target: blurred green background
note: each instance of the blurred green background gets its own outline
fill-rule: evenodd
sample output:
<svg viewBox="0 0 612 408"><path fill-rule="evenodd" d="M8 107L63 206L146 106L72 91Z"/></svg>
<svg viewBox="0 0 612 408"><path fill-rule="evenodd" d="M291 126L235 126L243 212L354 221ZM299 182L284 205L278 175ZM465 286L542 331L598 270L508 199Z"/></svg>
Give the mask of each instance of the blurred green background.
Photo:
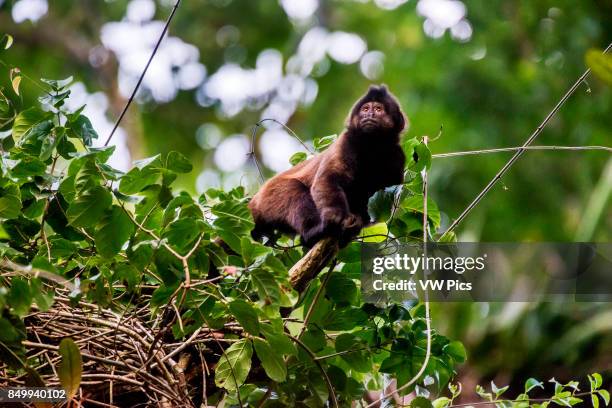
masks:
<svg viewBox="0 0 612 408"><path fill-rule="evenodd" d="M111 164L126 170L133 160L176 149L190 157L196 170L181 180L183 189L202 192L208 187L246 185L252 192L258 186L256 169L247 157L252 126L263 118L274 118L292 128L303 140L341 132L350 106L373 83L386 83L399 100L411 123L405 136L442 135L429 145L434 153L521 145L586 67L585 56L589 50L605 48L612 39L612 2L604 0L573 1L343 0L203 0L182 2L168 34L113 142L118 146ZM31 79L75 77L69 104L74 110L83 104L103 142L129 96L174 3L170 0L80 0L0 0L0 31L15 36L14 47L1 54L1 85L10 90L9 69L15 67ZM445 335L464 341L470 356L459 377L467 391L487 380L518 384L530 377L568 379L601 370L612 376L612 307L608 304L562 304L546 303L466 304L435 304L434 323ZM611 241L612 159L608 151L528 151L457 230L461 241ZM609 84L592 75L551 121L535 145L612 145L612 93ZM434 159L430 177L430 191L443 213L443 226L458 215L513 153L496 154ZM258 132L256 150L268 176L289 166L288 157L302 147L282 128L270 122ZM26 107L42 93L35 82L25 79L20 89Z"/></svg>

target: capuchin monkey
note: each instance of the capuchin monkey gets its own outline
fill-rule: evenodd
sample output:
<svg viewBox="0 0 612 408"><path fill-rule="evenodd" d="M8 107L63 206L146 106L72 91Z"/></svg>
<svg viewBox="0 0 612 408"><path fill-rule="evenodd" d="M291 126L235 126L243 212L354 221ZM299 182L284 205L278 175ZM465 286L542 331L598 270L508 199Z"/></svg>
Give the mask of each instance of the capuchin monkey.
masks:
<svg viewBox="0 0 612 408"><path fill-rule="evenodd" d="M258 241L265 236L273 240L276 232L300 235L302 244L309 248L325 236L338 239L341 247L346 246L370 220L368 212L368 200L377 191L389 186L401 184L403 180L405 156L399 143L400 135L406 124L406 119L396 99L384 86L370 86L367 93L354 105L346 122L346 129L336 141L325 151L272 178L265 183L249 204L256 225L251 236Z"/></svg>

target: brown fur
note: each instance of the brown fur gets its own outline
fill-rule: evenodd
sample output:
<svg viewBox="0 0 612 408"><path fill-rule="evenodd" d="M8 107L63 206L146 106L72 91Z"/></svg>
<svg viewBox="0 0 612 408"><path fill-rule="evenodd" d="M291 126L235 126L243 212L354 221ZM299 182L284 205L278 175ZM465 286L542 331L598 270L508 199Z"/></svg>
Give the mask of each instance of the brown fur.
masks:
<svg viewBox="0 0 612 408"><path fill-rule="evenodd" d="M377 191L386 187L403 183L405 156L399 144L399 136L405 125L405 118L396 100L384 86L371 86L367 94L358 101L352 109L348 119L346 131L323 152L270 179L250 201L249 206L255 221L255 228L252 233L254 240L266 236L273 239L275 231L300 235L303 244L309 247L323 237L330 236L338 238L342 247L359 233L360 229L370 221L367 209L368 199Z"/></svg>

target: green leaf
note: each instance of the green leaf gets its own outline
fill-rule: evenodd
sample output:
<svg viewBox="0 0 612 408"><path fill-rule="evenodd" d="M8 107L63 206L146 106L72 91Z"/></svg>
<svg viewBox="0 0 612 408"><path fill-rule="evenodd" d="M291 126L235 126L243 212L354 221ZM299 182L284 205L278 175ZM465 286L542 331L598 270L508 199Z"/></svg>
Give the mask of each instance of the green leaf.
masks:
<svg viewBox="0 0 612 408"><path fill-rule="evenodd" d="M536 387L540 387L540 388L544 389L544 387L543 383L534 378L529 378L525 383L525 393L529 392Z"/></svg>
<svg viewBox="0 0 612 408"><path fill-rule="evenodd" d="M601 389L597 391L597 392L604 401L605 406L608 406L610 403L610 394L607 390Z"/></svg>
<svg viewBox="0 0 612 408"><path fill-rule="evenodd" d="M319 138L315 138L313 144L314 144L314 148L319 152L324 150L336 140L338 136L337 134L332 134L334 135L330 135Z"/></svg>
<svg viewBox="0 0 612 408"><path fill-rule="evenodd" d="M357 291L357 287L354 281L343 274L336 272L331 275L326 287L326 295L336 303L349 303L356 297Z"/></svg>
<svg viewBox="0 0 612 408"><path fill-rule="evenodd" d="M307 154L304 152L298 152L294 154L289 158L289 160L290 164L294 166L306 160L307 158Z"/></svg>
<svg viewBox="0 0 612 408"><path fill-rule="evenodd" d="M47 114L38 108L33 107L20 112L17 116L14 121L12 130L12 134L16 141L26 134L29 131L37 124L44 120L47 116Z"/></svg>
<svg viewBox="0 0 612 408"><path fill-rule="evenodd" d="M112 203L112 196L108 190L101 186L97 186L77 197L75 201L71 203L66 212L67 217L71 226L76 227L88 227L97 224L100 219L103 215L106 209L110 207Z"/></svg>
<svg viewBox="0 0 612 408"><path fill-rule="evenodd" d="M278 305L280 298L280 288L276 280L273 275L264 269L259 268L251 271L251 279L261 300L262 300L267 304Z"/></svg>
<svg viewBox="0 0 612 408"><path fill-rule="evenodd" d="M457 363L464 363L467 357L465 348L463 344L459 341L453 341L443 347L443 351L452 357Z"/></svg>
<svg viewBox="0 0 612 408"><path fill-rule="evenodd" d="M71 398L76 394L80 386L82 371L82 360L80 350L74 341L69 338L65 338L60 342L59 351L61 360L57 370L61 386L67 393L66 397Z"/></svg>
<svg viewBox="0 0 612 408"><path fill-rule="evenodd" d="M587 52L585 58L587 64L596 76L609 85L612 85L612 56L605 54L600 50L592 49Z"/></svg>
<svg viewBox="0 0 612 408"><path fill-rule="evenodd" d="M602 385L603 381L602 380L602 376L598 373L592 373L591 376L593 380L592 390L594 390L599 389Z"/></svg>
<svg viewBox="0 0 612 408"><path fill-rule="evenodd" d="M260 330L268 342L277 353L288 355L296 355L298 354L296 346L293 343L282 330L283 330L283 326L281 322L279 330L275 330L272 325L263 322L260 326Z"/></svg>
<svg viewBox="0 0 612 408"><path fill-rule="evenodd" d="M236 299L229 304L229 309L236 319L245 330L246 331L253 335L259 335L259 321L257 313L254 307L250 304L245 301L240 299Z"/></svg>
<svg viewBox="0 0 612 408"><path fill-rule="evenodd" d="M187 158L182 154L176 151L172 151L168 153L166 160L166 169L179 173L188 173L192 171L193 167Z"/></svg>
<svg viewBox="0 0 612 408"><path fill-rule="evenodd" d="M191 249L198 237L205 231L208 226L203 220L191 218L181 218L169 224L169 225L163 235L171 246L176 248L181 252Z"/></svg>
<svg viewBox="0 0 612 408"><path fill-rule="evenodd" d="M23 317L29 312L32 300L32 294L28 282L22 278L13 278L11 281L11 287L7 297L7 303L14 311L17 316Z"/></svg>
<svg viewBox="0 0 612 408"><path fill-rule="evenodd" d="M18 186L14 184L10 184L4 188L0 189L0 219L10 219L17 218L20 214L21 208L22 206L20 190Z"/></svg>
<svg viewBox="0 0 612 408"><path fill-rule="evenodd" d="M389 231L385 222L381 222L368 226L362 229L359 237L363 238L363 242L376 243L385 241Z"/></svg>
<svg viewBox="0 0 612 408"><path fill-rule="evenodd" d="M367 344L363 339L356 335L351 333L345 333L340 335L336 338L335 347L336 351L343 354L340 355L341 359L345 361L351 368L358 372L367 373L372 371L372 365L371 352L366 348Z"/></svg>
<svg viewBox="0 0 612 408"><path fill-rule="evenodd" d="M134 230L134 226L130 218L121 207L114 205L111 208L98 224L98 228L94 236L96 247L99 254L106 258L110 258L117 254L121 249L123 245L129 238L132 234Z"/></svg>
<svg viewBox="0 0 612 408"><path fill-rule="evenodd" d="M12 46L13 42L13 38L12 36L8 34L4 34L0 40L0 48L5 50L10 48Z"/></svg>
<svg viewBox="0 0 612 408"><path fill-rule="evenodd" d="M77 119L69 124L69 128L73 133L73 137L75 136L81 139L86 146L91 146L93 139L97 139L98 135L90 121L87 117L83 115L79 115Z"/></svg>
<svg viewBox="0 0 612 408"><path fill-rule="evenodd" d="M157 156L135 162L135 167L133 168L120 179L119 191L124 194L135 194L142 191L146 187L157 182L159 179L163 170L160 155L155 155Z"/></svg>
<svg viewBox="0 0 612 408"><path fill-rule="evenodd" d="M56 80L41 78L41 81L49 85L55 91L59 91L66 88L69 85L73 82L73 77L71 76L61 80Z"/></svg>
<svg viewBox="0 0 612 408"><path fill-rule="evenodd" d="M24 156L11 170L11 175L14 177L24 179L33 176L38 176L44 173L47 167L45 163L39 159L31 156Z"/></svg>
<svg viewBox="0 0 612 408"><path fill-rule="evenodd" d="M599 408L599 400L597 396L597 394L591 394L591 399L593 408Z"/></svg>
<svg viewBox="0 0 612 408"><path fill-rule="evenodd" d="M422 396L419 396L415 398L410 402L410 407L415 408L433 408L433 406L430 400Z"/></svg>
<svg viewBox="0 0 612 408"><path fill-rule="evenodd" d="M499 389L493 381L491 381L491 387L494 394L495 392L495 398L498 399L504 392L508 390L509 386L505 386ZM454 342L457 343L459 342Z"/></svg>
<svg viewBox="0 0 612 408"><path fill-rule="evenodd" d="M258 338L253 338L253 341L256 353L261 362L268 377L277 382L283 382L286 380L287 372L287 368L282 356L277 351L273 349L269 343Z"/></svg>
<svg viewBox="0 0 612 408"><path fill-rule="evenodd" d="M432 404L433 408L444 408L448 407L451 401L449 398L445 397L440 397L433 401Z"/></svg>
<svg viewBox="0 0 612 408"><path fill-rule="evenodd" d="M414 195L407 198L402 202L401 207L403 209L416 212L422 214L424 210L423 203L423 195L419 194L420 195ZM427 206L427 211L428 219L433 223L434 227L439 227L440 223L440 215L439 210L436 203L432 199L428 197Z"/></svg>
<svg viewBox="0 0 612 408"><path fill-rule="evenodd" d="M243 384L251 368L251 360L253 349L250 339L242 339L230 346L221 356L215 372L215 384L230 391L237 390L239 386Z"/></svg>
<svg viewBox="0 0 612 408"><path fill-rule="evenodd" d="M477 385L476 388L476 393L482 398L488 401L493 401L493 397L491 393L486 392L484 388L480 385Z"/></svg>
<svg viewBox="0 0 612 408"><path fill-rule="evenodd" d="M253 241L247 237L241 237L241 246L242 254L245 266L248 266L255 262L257 258L262 257L272 252L272 249L261 244Z"/></svg>

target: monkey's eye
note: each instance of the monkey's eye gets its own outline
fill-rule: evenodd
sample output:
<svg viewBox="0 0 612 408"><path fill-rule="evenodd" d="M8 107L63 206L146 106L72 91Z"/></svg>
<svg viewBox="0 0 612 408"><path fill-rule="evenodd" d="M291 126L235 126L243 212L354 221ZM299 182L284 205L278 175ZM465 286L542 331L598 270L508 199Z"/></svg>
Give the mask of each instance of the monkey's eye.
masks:
<svg viewBox="0 0 612 408"><path fill-rule="evenodd" d="M364 106L362 109L362 111L366 112L370 109L366 106Z"/></svg>
<svg viewBox="0 0 612 408"><path fill-rule="evenodd" d="M377 107L376 106L375 111L378 113L382 112L382 108L381 107Z"/></svg>

